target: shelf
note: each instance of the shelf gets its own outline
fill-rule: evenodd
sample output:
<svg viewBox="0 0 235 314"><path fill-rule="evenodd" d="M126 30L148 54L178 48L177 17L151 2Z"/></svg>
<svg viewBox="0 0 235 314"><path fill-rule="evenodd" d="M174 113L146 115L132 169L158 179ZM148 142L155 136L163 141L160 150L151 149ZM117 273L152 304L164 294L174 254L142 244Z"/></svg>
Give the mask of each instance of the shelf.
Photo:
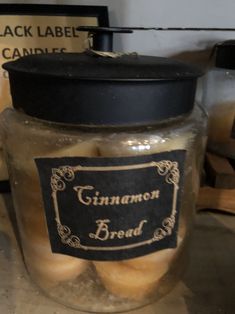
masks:
<svg viewBox="0 0 235 314"><path fill-rule="evenodd" d="M152 305L129 313L133 314L218 314L234 314L235 308L235 216L230 215L205 212L201 212L196 215L195 230L193 234L190 253L191 257L191 262L182 280L171 293L157 303ZM10 195L6 194L0 196L0 313L5 314L79 314L80 312L68 309L58 304L41 294L30 280L25 270L22 259L12 227L15 223L15 220L11 197Z"/></svg>

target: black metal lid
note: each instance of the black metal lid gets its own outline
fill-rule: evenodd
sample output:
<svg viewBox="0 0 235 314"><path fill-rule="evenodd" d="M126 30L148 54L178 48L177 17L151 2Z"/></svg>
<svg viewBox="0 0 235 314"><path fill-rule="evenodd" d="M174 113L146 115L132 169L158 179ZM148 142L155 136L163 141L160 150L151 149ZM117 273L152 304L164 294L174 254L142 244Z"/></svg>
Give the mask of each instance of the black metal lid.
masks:
<svg viewBox="0 0 235 314"><path fill-rule="evenodd" d="M111 53L98 53L90 51L86 53L47 54L26 56L14 61L6 63L3 66L9 73L12 98L14 107L23 111L27 114L41 119L58 122L74 124L95 125L136 125L151 124L158 121L179 116L190 112L193 107L197 77L203 74L198 69L180 62L165 58L142 56L136 54L124 55L118 55Z"/></svg>
<svg viewBox="0 0 235 314"><path fill-rule="evenodd" d="M215 66L219 68L231 69L235 69L235 40L228 40L216 45L215 50Z"/></svg>

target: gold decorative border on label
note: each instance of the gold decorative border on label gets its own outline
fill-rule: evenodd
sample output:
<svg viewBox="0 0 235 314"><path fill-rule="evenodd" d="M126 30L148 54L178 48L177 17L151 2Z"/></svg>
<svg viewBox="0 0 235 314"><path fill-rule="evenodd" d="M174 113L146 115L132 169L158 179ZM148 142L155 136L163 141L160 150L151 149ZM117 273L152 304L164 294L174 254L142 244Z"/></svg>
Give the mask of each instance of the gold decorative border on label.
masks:
<svg viewBox="0 0 235 314"><path fill-rule="evenodd" d="M152 162L132 165L114 166L92 167L75 166L77 167L66 166L62 166L58 168L53 168L52 173L51 180L52 196L55 213L55 220L57 224L57 230L63 244L67 245L73 248L97 251L112 251L129 249L138 247L162 240L167 236L171 235L175 225L176 219L175 217L177 212L176 208L179 186L180 172L178 166L178 162L167 160L163 160L158 162ZM151 239L128 245L108 247L90 246L86 246L82 244L78 236L72 234L71 230L69 227L62 224L60 219L59 208L57 200L57 193L65 190L66 186L66 181L71 183L75 178L75 173L81 171L116 171L148 168L151 167L156 168L157 172L160 176L165 176L165 182L174 186L173 193L173 198L171 214L162 221L161 226L155 230Z"/></svg>

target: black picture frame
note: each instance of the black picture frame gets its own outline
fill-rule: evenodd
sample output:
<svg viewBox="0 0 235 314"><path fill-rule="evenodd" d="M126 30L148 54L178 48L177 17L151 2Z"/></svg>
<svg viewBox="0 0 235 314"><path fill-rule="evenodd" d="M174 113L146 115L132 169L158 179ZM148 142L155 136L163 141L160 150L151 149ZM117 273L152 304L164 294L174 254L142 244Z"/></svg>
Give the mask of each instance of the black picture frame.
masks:
<svg viewBox="0 0 235 314"><path fill-rule="evenodd" d="M108 6L101 6L79 5L67 5L45 4L14 4L8 3L10 4L0 4L0 15L25 15L50 16L67 16L90 17L97 17L98 25L102 27L109 27L109 21Z"/></svg>
<svg viewBox="0 0 235 314"><path fill-rule="evenodd" d="M62 16L93 17L97 18L98 25L101 27L109 27L109 21L108 6L101 6L79 5L68 5L46 4L14 4L10 3L8 4L0 3L0 18L4 15L12 15L45 16ZM0 181L0 193L6 193L10 192L10 188L9 181Z"/></svg>

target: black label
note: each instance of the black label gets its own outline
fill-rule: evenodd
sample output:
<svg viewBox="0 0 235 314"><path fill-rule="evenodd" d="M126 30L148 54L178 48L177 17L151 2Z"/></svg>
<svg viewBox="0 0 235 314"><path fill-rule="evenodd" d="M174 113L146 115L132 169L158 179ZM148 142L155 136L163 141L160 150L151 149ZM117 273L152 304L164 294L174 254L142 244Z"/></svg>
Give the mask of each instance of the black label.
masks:
<svg viewBox="0 0 235 314"><path fill-rule="evenodd" d="M180 202L180 193L183 181L183 168L185 156L184 149L151 155L132 157L108 158L71 157L65 158L39 158L35 159L39 172L52 251L56 253L61 253L90 260L121 260L145 255L155 251L167 248L175 248L177 244L178 213Z"/></svg>

